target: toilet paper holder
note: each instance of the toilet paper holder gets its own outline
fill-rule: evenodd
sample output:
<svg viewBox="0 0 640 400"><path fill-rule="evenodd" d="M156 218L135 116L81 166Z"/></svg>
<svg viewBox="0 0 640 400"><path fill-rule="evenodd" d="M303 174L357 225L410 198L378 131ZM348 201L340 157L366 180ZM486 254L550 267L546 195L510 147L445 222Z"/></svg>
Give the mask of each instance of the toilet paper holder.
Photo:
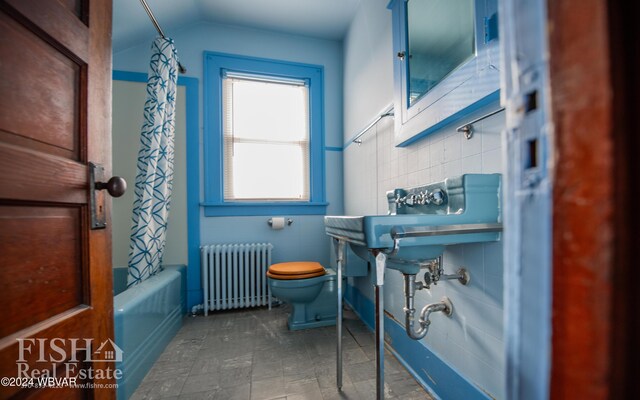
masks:
<svg viewBox="0 0 640 400"><path fill-rule="evenodd" d="M290 218L289 217L286 221L286 223L289 227L293 222L294 221ZM273 221L272 218L269 218L267 222L269 226L271 226L273 225Z"/></svg>

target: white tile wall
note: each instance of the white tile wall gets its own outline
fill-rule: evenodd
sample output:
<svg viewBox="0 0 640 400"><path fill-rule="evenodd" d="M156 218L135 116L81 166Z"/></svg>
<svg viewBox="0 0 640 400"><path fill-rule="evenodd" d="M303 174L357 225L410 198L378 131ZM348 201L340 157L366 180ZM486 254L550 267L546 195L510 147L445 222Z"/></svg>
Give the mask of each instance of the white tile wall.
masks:
<svg viewBox="0 0 640 400"><path fill-rule="evenodd" d="M417 186L464 173L500 173L502 168L501 133L504 126L504 116L501 112L474 125L474 136L469 140L455 130L458 124L435 133L405 148L398 148L393 146L393 120L385 119L363 137L363 145L350 144L344 152L345 174L345 211L350 215L383 214L387 213L386 191L401 187ZM445 272L452 273L463 265L472 276L469 286L462 286L456 281L441 282L428 291L419 291L416 296L416 307L420 308L447 295L454 304L454 315L450 318L435 314L428 336L423 341L432 351L493 397L504 398L503 384L505 369L503 334L503 280L502 243L496 243L449 246L444 254ZM401 273L389 270L385 286L385 305L398 321L404 321L402 282ZM367 295L371 293L371 282L366 278L353 280L359 290ZM469 120L485 114L486 109L469 116Z"/></svg>

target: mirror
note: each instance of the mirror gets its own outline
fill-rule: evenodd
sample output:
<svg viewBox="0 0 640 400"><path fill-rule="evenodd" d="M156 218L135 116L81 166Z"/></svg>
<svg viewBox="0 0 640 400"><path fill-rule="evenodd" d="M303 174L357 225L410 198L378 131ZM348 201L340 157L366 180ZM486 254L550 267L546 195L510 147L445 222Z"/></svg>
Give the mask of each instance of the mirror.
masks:
<svg viewBox="0 0 640 400"><path fill-rule="evenodd" d="M407 38L408 60L408 88L407 93L409 107L413 104L460 66L475 55L475 31L474 0L407 0Z"/></svg>
<svg viewBox="0 0 640 400"><path fill-rule="evenodd" d="M497 12L498 0L392 0L387 7L392 10L393 47L395 56L394 65L394 141L396 146L404 147L450 124L454 123L478 109L491 104L499 105L500 75L499 71L500 49L497 31L498 17Z"/></svg>

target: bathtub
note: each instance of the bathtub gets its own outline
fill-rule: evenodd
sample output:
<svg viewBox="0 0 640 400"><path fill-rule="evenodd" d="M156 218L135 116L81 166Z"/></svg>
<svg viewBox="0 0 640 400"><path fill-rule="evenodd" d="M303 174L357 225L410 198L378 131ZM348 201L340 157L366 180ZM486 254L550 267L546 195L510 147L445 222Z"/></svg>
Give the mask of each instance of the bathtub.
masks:
<svg viewBox="0 0 640 400"><path fill-rule="evenodd" d="M130 397L170 341L175 335L182 325L182 318L186 311L186 266L165 266L163 271L136 286L126 289L126 267L114 267L114 319L115 343L122 351L122 361L116 363L116 368L122 371L122 378L118 380L117 399L124 400Z"/></svg>

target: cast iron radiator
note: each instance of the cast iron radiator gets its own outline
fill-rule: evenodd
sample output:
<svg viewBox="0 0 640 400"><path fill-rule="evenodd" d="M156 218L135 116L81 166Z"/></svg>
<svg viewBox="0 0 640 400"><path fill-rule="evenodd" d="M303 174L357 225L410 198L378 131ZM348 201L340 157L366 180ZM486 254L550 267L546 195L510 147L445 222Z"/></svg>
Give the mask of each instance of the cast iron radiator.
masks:
<svg viewBox="0 0 640 400"><path fill-rule="evenodd" d="M266 273L271 262L271 251L273 247L271 243L248 243L244 244L214 244L202 246L201 251L202 283L204 295L204 314L208 316L208 311L255 307L270 304L270 292L267 282Z"/></svg>

